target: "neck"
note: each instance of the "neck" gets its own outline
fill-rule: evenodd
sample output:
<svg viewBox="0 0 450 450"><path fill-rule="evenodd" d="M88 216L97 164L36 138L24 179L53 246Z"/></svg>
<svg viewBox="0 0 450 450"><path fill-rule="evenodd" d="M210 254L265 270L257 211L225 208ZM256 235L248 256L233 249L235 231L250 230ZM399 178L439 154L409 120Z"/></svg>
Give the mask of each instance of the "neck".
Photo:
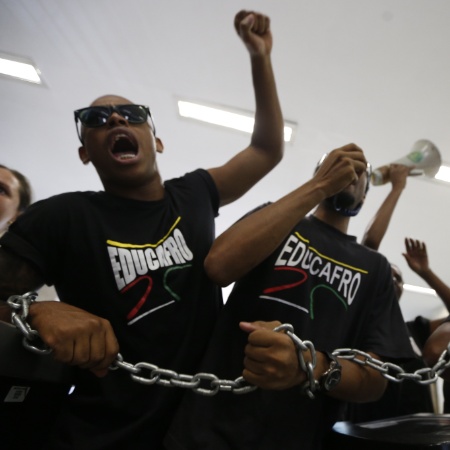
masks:
<svg viewBox="0 0 450 450"><path fill-rule="evenodd" d="M342 215L332 209L327 205L323 201L313 213L314 217L333 227L343 233L347 235L350 218Z"/></svg>
<svg viewBox="0 0 450 450"><path fill-rule="evenodd" d="M159 175L147 183L133 185L127 184L120 185L114 184L103 183L105 192L116 196L133 200L146 201L154 201L164 199L164 187L160 176Z"/></svg>

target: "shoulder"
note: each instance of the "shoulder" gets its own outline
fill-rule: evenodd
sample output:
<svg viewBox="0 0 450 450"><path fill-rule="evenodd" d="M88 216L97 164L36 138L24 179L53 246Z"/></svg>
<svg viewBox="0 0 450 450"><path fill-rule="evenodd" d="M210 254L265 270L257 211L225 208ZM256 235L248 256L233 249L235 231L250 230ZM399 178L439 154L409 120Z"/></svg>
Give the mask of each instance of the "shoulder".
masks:
<svg viewBox="0 0 450 450"><path fill-rule="evenodd" d="M165 187L179 187L189 185L197 185L201 186L216 187L212 177L207 170L203 169L198 169L187 173L182 176L168 180L164 182Z"/></svg>
<svg viewBox="0 0 450 450"><path fill-rule="evenodd" d="M61 205L61 206L78 202L84 202L88 201L93 198L98 196L101 193L89 191L80 191L78 192L73 192L63 193L52 196L45 199L39 200L33 203L29 208L35 209L38 208L51 207Z"/></svg>
<svg viewBox="0 0 450 450"><path fill-rule="evenodd" d="M213 179L209 172L204 169L199 169L188 173L180 177L171 179L165 182L164 185L166 191L172 195L187 196L193 195L200 199L210 198L215 210L218 210L220 200L218 191Z"/></svg>
<svg viewBox="0 0 450 450"><path fill-rule="evenodd" d="M36 201L27 208L26 211L17 218L17 222L24 223L38 219L48 222L57 218L74 214L93 200L99 193L91 192L71 192L54 195L48 198Z"/></svg>

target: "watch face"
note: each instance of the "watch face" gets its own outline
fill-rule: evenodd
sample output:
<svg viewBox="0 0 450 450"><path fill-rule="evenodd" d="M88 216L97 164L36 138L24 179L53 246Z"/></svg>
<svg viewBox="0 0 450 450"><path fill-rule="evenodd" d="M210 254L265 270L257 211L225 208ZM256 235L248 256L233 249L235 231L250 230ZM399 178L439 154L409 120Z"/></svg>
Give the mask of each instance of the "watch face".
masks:
<svg viewBox="0 0 450 450"><path fill-rule="evenodd" d="M328 373L324 382L324 387L327 391L332 389L340 382L341 378L341 373L340 369L333 369Z"/></svg>

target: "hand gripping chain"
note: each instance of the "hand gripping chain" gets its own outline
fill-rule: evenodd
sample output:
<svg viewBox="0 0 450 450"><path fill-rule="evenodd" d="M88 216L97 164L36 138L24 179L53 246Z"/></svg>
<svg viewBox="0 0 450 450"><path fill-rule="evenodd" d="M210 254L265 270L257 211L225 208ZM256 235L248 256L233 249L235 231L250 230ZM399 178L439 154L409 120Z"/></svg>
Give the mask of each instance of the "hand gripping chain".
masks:
<svg viewBox="0 0 450 450"><path fill-rule="evenodd" d="M120 352L110 367L110 370L122 369L128 372L134 381L146 385L158 384L164 386L190 389L199 394L207 396L214 396L220 391L225 391L237 394L245 394L253 391L258 388L247 383L242 376L232 380L224 380L211 373L198 373L194 375L181 374L171 370L160 368L156 365L145 362L140 362L133 364L125 362ZM378 371L388 380L397 383L408 379L422 385L426 385L434 383L444 371L450 367L450 342L434 366L419 369L412 373L405 372L403 368L395 364L378 360L367 353L356 349L344 348L334 350L332 353L339 358L349 360L357 364L370 367ZM40 338L37 331L32 329L26 320L28 315L30 304L36 301L37 294L32 291L23 295L11 296L7 302L13 311L11 315L11 321L23 334L23 345L30 351L40 354L48 354L52 351ZM300 367L307 374L307 381L301 386L304 393L313 399L318 382L315 380L313 372L316 365L316 352L312 341L303 341L295 335L291 324L282 324L273 330L277 332L285 332L292 340L296 348ZM306 352L310 352L310 361L306 362L304 356Z"/></svg>

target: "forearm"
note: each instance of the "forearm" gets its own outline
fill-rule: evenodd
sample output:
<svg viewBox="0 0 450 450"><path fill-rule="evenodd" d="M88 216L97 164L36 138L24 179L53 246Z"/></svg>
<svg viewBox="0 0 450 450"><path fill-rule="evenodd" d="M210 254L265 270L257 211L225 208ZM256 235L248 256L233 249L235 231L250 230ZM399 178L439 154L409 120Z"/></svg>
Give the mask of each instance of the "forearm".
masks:
<svg viewBox="0 0 450 450"><path fill-rule="evenodd" d="M377 250L379 247L388 227L394 211L402 192L402 189L396 188L397 189L392 189L367 227L361 243L367 247Z"/></svg>
<svg viewBox="0 0 450 450"><path fill-rule="evenodd" d="M341 400L360 403L375 401L379 399L383 394L388 383L381 373L374 369L348 360L338 359L342 366L342 376L341 381L336 388L328 394L332 397ZM376 355L371 355L376 358Z"/></svg>
<svg viewBox="0 0 450 450"><path fill-rule="evenodd" d="M450 322L444 322L433 332L426 342L422 351L423 357L425 361L428 366L432 366L437 363L440 356L447 348L450 342ZM450 379L450 372L448 369L446 372L446 379Z"/></svg>
<svg viewBox="0 0 450 450"><path fill-rule="evenodd" d="M288 195L239 221L231 227L216 239L205 261L205 268L210 278L221 286L225 286L240 278L269 256L281 243L286 236L303 217L327 195L314 181L309 181Z"/></svg>
<svg viewBox="0 0 450 450"><path fill-rule="evenodd" d="M270 55L258 55L251 55L252 74L256 106L254 131L252 135L251 144L260 151L266 152L269 157L277 162L281 160L284 147L283 143L284 139L284 126L282 113L278 96Z"/></svg>

